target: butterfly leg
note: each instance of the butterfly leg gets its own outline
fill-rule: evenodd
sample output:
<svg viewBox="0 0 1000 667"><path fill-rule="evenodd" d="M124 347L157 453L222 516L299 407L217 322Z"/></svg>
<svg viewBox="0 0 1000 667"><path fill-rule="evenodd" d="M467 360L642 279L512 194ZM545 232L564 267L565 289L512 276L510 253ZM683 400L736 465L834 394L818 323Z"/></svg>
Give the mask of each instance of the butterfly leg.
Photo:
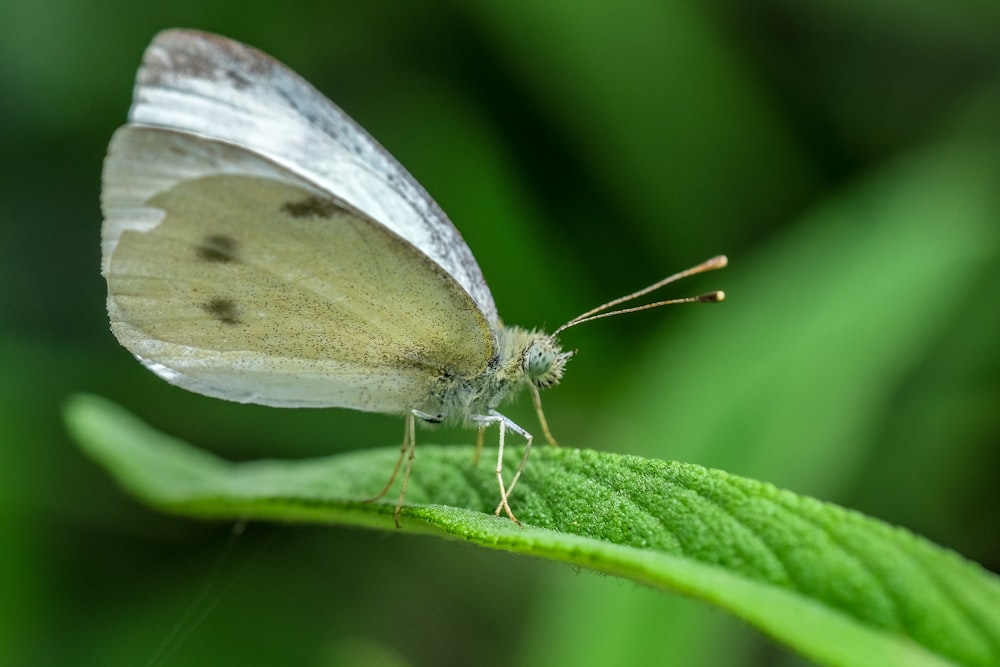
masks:
<svg viewBox="0 0 1000 667"><path fill-rule="evenodd" d="M404 460L407 461L400 493L393 515L394 522L397 528L400 528L399 518L412 469L415 452L415 417L425 418L430 416L414 410L406 418L403 441L397 461L388 481L381 491L373 497L366 499L366 502L374 502L385 496L395 481Z"/></svg>
<svg viewBox="0 0 1000 667"><path fill-rule="evenodd" d="M415 454L415 417L425 418L424 413L414 410L408 415L407 422L407 433L404 437L404 445L407 438L409 442L409 451L405 470L400 492L393 515L394 522L397 528L400 528L399 518L403 505L404 499L410 478Z"/></svg>
<svg viewBox="0 0 1000 667"><path fill-rule="evenodd" d="M477 440L472 462L473 466L478 465L484 445L484 435L488 425L484 424L479 426L477 433Z"/></svg>
<svg viewBox="0 0 1000 667"><path fill-rule="evenodd" d="M542 408L539 390L534 384L529 383L534 406L544 435L550 445L558 447L558 443L551 434L545 417Z"/></svg>
<svg viewBox="0 0 1000 667"><path fill-rule="evenodd" d="M507 498L509 499L526 465L532 444L533 440L533 435L522 428L518 425L502 415L497 414L502 418L502 424L519 435L525 438L526 442L524 455L523 455L515 474L507 488ZM497 507L497 513L499 514L500 507Z"/></svg>
<svg viewBox="0 0 1000 667"><path fill-rule="evenodd" d="M533 436L515 423L495 410L491 410L489 415L474 416L474 420L480 424L482 430L491 423L497 423L499 428L499 440L496 473L501 495L501 500L494 513L499 516L502 510L512 520L519 525L522 524L514 515L509 505L509 497L525 467L530 449ZM505 444L505 436L508 429L520 435L526 439L525 453L509 486L505 485L502 475Z"/></svg>
<svg viewBox="0 0 1000 667"><path fill-rule="evenodd" d="M374 502L379 500L385 496L395 481L403 461L410 446L410 440L409 435L411 431L413 419L413 415L408 415L404 427L404 436L399 456L389 479L383 488L375 495L366 499L365 502Z"/></svg>

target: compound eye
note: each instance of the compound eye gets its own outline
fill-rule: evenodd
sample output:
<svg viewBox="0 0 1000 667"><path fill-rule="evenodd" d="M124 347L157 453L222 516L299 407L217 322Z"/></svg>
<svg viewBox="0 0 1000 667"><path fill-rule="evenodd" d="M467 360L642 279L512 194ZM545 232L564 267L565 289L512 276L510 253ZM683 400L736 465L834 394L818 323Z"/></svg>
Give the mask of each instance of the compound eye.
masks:
<svg viewBox="0 0 1000 667"><path fill-rule="evenodd" d="M528 350L526 356L525 365L526 371L531 378L538 378L543 376L550 372L557 356L556 352L551 346L536 342L531 345Z"/></svg>

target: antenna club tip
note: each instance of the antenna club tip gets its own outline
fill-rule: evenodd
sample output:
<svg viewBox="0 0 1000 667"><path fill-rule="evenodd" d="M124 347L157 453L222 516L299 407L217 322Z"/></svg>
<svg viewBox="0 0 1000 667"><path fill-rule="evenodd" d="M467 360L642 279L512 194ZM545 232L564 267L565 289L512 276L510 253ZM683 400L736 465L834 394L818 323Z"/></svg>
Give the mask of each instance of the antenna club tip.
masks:
<svg viewBox="0 0 1000 667"><path fill-rule="evenodd" d="M718 269L725 268L728 264L728 257L725 255L719 255L714 257L706 262L714 269Z"/></svg>
<svg viewBox="0 0 1000 667"><path fill-rule="evenodd" d="M710 302L714 303L721 302L725 300L726 296L724 291L719 290L714 292L708 293L696 298L703 302Z"/></svg>

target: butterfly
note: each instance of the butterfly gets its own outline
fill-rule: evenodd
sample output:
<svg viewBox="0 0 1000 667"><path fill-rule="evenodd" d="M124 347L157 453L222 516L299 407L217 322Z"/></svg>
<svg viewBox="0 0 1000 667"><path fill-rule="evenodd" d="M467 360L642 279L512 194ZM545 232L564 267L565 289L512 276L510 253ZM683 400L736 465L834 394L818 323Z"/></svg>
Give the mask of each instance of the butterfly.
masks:
<svg viewBox="0 0 1000 667"><path fill-rule="evenodd" d="M168 382L194 392L231 401L282 407L337 407L405 416L401 452L387 485L372 500L386 495L406 462L401 491L393 514L397 527L413 462L416 422L456 422L477 428L480 448L484 429L496 424L500 435L495 473L500 494L496 511L519 523L508 501L526 466L533 435L498 411L501 402L526 388L530 391L545 439L555 445L542 411L538 390L557 385L573 352L563 350L555 336L567 328L590 320L675 302L723 300L722 291L617 310L610 309L688 275L723 267L727 261L722 255L574 318L551 334L502 323L483 275L461 235L420 184L361 127L298 75L266 54L238 42L200 31L173 29L158 34L147 49L138 73L129 120L112 137L103 169L102 273L108 284L107 307L113 334L143 365ZM503 453L508 431L526 440L525 451L510 482L503 481Z"/></svg>

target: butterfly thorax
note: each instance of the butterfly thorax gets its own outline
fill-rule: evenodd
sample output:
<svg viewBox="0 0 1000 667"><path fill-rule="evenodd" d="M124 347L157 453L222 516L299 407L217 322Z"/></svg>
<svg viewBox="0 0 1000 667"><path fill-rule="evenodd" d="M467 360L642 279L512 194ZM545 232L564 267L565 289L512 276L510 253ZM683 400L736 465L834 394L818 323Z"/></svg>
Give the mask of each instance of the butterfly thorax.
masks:
<svg viewBox="0 0 1000 667"><path fill-rule="evenodd" d="M560 381L567 361L574 353L563 352L555 338L543 332L499 324L496 331L497 343L496 353L480 375L469 377L460 377L447 372L440 377L433 401L439 408L438 412L444 420L467 423L472 415L484 415L495 409L505 400L513 397L530 384L542 389L553 386Z"/></svg>

